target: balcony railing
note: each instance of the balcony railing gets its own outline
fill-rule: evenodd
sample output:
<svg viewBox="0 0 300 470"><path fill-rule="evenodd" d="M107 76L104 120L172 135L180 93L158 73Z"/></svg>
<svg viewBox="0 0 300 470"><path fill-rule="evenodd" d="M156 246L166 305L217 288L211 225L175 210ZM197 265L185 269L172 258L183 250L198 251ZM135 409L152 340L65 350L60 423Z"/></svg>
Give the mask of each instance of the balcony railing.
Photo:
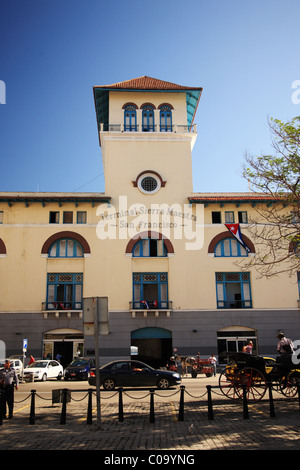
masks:
<svg viewBox="0 0 300 470"><path fill-rule="evenodd" d="M133 124L129 125L119 124L100 124L100 132L149 132L162 132L160 133L167 132L180 133L197 132L196 128L196 124L193 124L189 129L189 125L155 125Z"/></svg>
<svg viewBox="0 0 300 470"><path fill-rule="evenodd" d="M143 300L145 301L133 301L129 302L129 306L130 310L172 310L172 301L159 301L147 300L149 301Z"/></svg>
<svg viewBox="0 0 300 470"><path fill-rule="evenodd" d="M57 301L53 301L51 302L43 302L42 305L42 311L63 311L78 310L82 310L82 302Z"/></svg>
<svg viewBox="0 0 300 470"><path fill-rule="evenodd" d="M218 300L217 303L217 308L224 309L241 309L252 308L252 300Z"/></svg>

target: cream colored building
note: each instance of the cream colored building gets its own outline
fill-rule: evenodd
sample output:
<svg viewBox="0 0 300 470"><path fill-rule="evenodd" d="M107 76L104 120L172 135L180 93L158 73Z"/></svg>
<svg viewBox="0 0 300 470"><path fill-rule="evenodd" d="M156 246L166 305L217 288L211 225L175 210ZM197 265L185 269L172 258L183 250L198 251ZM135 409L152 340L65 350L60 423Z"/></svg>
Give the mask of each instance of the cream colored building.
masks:
<svg viewBox="0 0 300 470"><path fill-rule="evenodd" d="M60 352L65 364L78 354L92 356L94 352L93 337L84 333L84 299L91 297L108 297L109 313L108 320L109 334L99 335L101 362L131 356L131 346L138 347L138 358L156 366L165 364L174 351L183 355L193 355L200 351L202 358L214 353L221 363L225 351L239 350L248 338L253 340L256 353L276 355L276 332L281 328L293 339L300 338L298 299L298 281L283 275L273 279L260 279L255 271L244 271L236 264L248 256L255 256L255 240L251 239L247 223L256 204L268 204L268 198L254 193L193 193L192 152L197 135L195 117L202 91L200 87L186 87L147 77L142 77L111 85L94 87L95 106L105 178L105 193L0 193L0 267L1 285L0 308L0 340L5 342L8 355L22 352L22 339L28 339L28 355L54 357ZM238 223L249 252L235 239L224 223Z"/></svg>

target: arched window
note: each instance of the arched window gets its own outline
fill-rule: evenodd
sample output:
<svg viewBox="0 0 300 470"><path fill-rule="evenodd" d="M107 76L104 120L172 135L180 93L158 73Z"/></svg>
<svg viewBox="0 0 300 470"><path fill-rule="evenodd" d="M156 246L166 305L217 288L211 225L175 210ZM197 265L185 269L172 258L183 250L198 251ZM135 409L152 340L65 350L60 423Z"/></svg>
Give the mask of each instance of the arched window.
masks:
<svg viewBox="0 0 300 470"><path fill-rule="evenodd" d="M172 112L170 107L165 105L160 108L160 131L163 132L171 132L172 130Z"/></svg>
<svg viewBox="0 0 300 470"><path fill-rule="evenodd" d="M136 242L133 248L132 253L132 257L166 257L168 253L165 243L162 239L154 239L148 238L146 239L142 239Z"/></svg>
<svg viewBox="0 0 300 470"><path fill-rule="evenodd" d="M145 105L142 109L142 131L147 132L153 132L155 123L154 122L154 110L153 106L149 105Z"/></svg>
<svg viewBox="0 0 300 470"><path fill-rule="evenodd" d="M247 251L236 239L232 238L224 238L218 243L217 244L214 251L214 256L217 257L245 257L249 256Z"/></svg>
<svg viewBox="0 0 300 470"><path fill-rule="evenodd" d="M136 108L132 105L126 105L124 109L124 130L127 131L135 131L137 130L136 117Z"/></svg>
<svg viewBox="0 0 300 470"><path fill-rule="evenodd" d="M50 246L49 253L49 258L83 258L83 248L81 244L77 241L73 239L65 238L64 239L60 239L56 241Z"/></svg>

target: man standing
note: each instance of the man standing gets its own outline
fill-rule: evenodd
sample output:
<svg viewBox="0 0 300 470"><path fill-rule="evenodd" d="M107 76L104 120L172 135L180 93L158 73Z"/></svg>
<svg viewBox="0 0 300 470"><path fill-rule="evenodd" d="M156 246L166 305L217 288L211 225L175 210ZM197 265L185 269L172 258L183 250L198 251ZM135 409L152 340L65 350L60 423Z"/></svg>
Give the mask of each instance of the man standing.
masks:
<svg viewBox="0 0 300 470"><path fill-rule="evenodd" d="M292 340L288 338L286 338L283 332L279 332L277 336L278 340L279 340L277 344L277 350L280 355L291 355L293 352L294 347L293 344Z"/></svg>
<svg viewBox="0 0 300 470"><path fill-rule="evenodd" d="M17 390L19 382L17 375L14 369L11 368L11 364L9 360L5 361L4 369L0 371L0 384L1 396L0 411L3 418L6 418L6 405L7 403L9 413L8 417L10 420L13 416L14 398L14 387L15 385Z"/></svg>
<svg viewBox="0 0 300 470"><path fill-rule="evenodd" d="M215 354L211 354L211 358L210 356L209 361L212 365L214 369L214 376L216 376L216 372L217 360L215 356L213 355Z"/></svg>

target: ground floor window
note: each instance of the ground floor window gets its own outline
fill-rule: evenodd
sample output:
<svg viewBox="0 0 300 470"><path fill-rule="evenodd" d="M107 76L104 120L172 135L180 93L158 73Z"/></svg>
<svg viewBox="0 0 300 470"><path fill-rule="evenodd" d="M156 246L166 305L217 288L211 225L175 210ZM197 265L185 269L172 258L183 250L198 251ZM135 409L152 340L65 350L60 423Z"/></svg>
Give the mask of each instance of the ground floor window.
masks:
<svg viewBox="0 0 300 470"><path fill-rule="evenodd" d="M169 304L168 299L168 273L133 273L133 294L132 309L153 309L158 308L163 309L167 309Z"/></svg>
<svg viewBox="0 0 300 470"><path fill-rule="evenodd" d="M251 290L250 281L250 273L246 272L240 273L236 272L226 273L220 273L216 273L217 308L251 308L252 306Z"/></svg>
<svg viewBox="0 0 300 470"><path fill-rule="evenodd" d="M82 273L52 273L47 275L47 289L46 310L75 310L82 309L82 299L83 277Z"/></svg>
<svg viewBox="0 0 300 470"><path fill-rule="evenodd" d="M217 337L218 353L219 363L227 363L227 353L242 352L243 348L247 343L248 340L251 340L253 344L252 354L258 354L257 345L257 335L256 331L249 328L245 329L240 326L238 327L226 328L217 332Z"/></svg>

